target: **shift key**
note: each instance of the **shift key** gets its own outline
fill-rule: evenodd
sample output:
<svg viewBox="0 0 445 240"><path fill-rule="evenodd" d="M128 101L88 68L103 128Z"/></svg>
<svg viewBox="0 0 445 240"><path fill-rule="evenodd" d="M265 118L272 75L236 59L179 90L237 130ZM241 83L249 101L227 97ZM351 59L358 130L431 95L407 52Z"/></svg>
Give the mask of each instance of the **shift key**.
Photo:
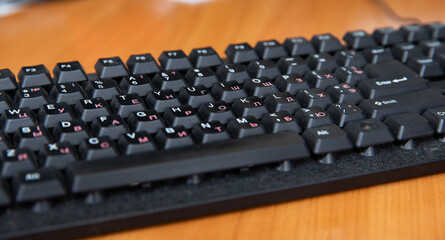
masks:
<svg viewBox="0 0 445 240"><path fill-rule="evenodd" d="M401 77L382 77L362 80L357 86L360 90L365 98L373 99L374 98L395 95L416 91L422 90L428 88L427 80L417 76L405 76Z"/></svg>
<svg viewBox="0 0 445 240"><path fill-rule="evenodd" d="M359 106L367 116L371 118L375 118L381 121L386 117L390 115L407 112L415 112L420 114L428 108L437 107L445 105L445 96L440 93L439 91L431 89L427 89L418 91L392 96L381 97L373 99L367 99L362 101Z"/></svg>

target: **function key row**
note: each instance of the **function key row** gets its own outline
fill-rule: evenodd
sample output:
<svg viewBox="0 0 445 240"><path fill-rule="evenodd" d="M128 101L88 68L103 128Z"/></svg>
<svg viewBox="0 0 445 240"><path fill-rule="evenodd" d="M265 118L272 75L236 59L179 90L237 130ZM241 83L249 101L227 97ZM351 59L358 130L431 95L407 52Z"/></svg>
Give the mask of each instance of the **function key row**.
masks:
<svg viewBox="0 0 445 240"><path fill-rule="evenodd" d="M233 63L246 63L257 60L274 59L289 56L305 56L315 53L334 52L344 49L339 40L331 34L320 34L312 37L310 42L303 37L287 38L282 45L275 40L259 41L254 48L247 43L232 44L228 46L225 52L229 60ZM342 39L346 42L347 48L357 50L380 45L386 47L401 43L415 43L425 40L431 40L433 43L426 43L426 48L434 49L438 42L433 40L445 40L445 26L441 23L433 23L420 26L416 24L403 26L399 29L385 28L376 29L371 35L362 30L347 32ZM97 61L95 68L99 78L111 78L142 74L160 73L161 69L151 54L130 55L125 66L120 57L102 58ZM183 70L194 67L198 68L215 67L224 63L212 47L192 49L188 57L182 50L164 51L158 59L163 70ZM42 65L22 67L18 75L20 87L43 86L52 83L49 71ZM53 70L55 82L60 83L83 81L88 79L86 73L78 61L58 63ZM0 71L0 82L3 90L14 88L15 78L11 72L4 69ZM4 80L9 78L11 81Z"/></svg>

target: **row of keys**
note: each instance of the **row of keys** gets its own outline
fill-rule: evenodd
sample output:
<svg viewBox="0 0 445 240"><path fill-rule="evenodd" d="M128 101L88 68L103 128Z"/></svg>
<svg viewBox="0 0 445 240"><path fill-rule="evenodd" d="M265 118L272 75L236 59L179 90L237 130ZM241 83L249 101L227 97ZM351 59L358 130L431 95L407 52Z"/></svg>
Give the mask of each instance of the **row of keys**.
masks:
<svg viewBox="0 0 445 240"><path fill-rule="evenodd" d="M423 117L413 112L391 115L383 123L375 119L365 119L348 123L342 130L335 125L326 125L315 128L307 129L302 136L309 148L316 154L321 154L347 150L356 147L360 148L392 142L396 139L403 140L419 138L432 135L434 131L427 120ZM34 160L33 153L26 149L6 150L3 155L3 161L2 174L6 177L12 177L12 188L14 196L16 202L27 202L47 198L60 197L66 194L63 178L56 169L60 163L65 161L67 156L74 154L73 147L68 144L47 144L46 154L52 153L44 158L47 164L45 169L33 169ZM106 156L111 158L117 155L115 143L107 137L95 137L87 139L79 148L79 153L88 161L95 160L98 156ZM120 149L124 145L129 153L150 151L154 149L152 137L144 131L135 133L127 133L119 138L118 144ZM193 141L186 129L177 127L164 129L156 135L156 142L164 144L165 149L169 144L175 143L175 147L192 145ZM211 123L203 123L192 129L192 133L195 137L200 135L194 130L199 129L207 136L201 138L208 140L215 136L224 136L225 127L216 122ZM443 129L444 114L445 107L441 107L427 110L423 115L435 124L442 120L441 128ZM239 125L243 124L244 130L249 130L255 135L263 133L255 133L252 129L259 129L261 123L254 123L255 119L239 119ZM74 192L88 191L86 186L77 181L72 187ZM0 205L8 204L9 200L3 187L0 191ZM79 177L83 174L71 168L68 177L72 178ZM33 190L38 186L47 186L51 189L37 192ZM162 135L170 139L166 140L159 136ZM57 161L53 160L59 157L65 157Z"/></svg>
<svg viewBox="0 0 445 240"><path fill-rule="evenodd" d="M119 86L123 91L130 92L136 92L142 95L153 89L172 89L176 91L185 86L191 86L202 85L209 87L220 81L224 82L231 81L236 81L242 83L250 78L257 78L266 77L272 79L278 77L282 74L290 74L309 75L311 69L315 71L324 71L333 72L344 71L343 75L347 74L351 75L355 73L363 73L360 67L368 63L366 62L377 63L391 60L395 58L403 62L407 62L408 66L419 75L423 77L436 77L444 75L445 55L445 49L441 42L437 47L425 48L429 50L422 50L418 47L411 44L396 45L393 49L393 54L380 47L368 49L364 51L364 57L360 52L350 51L345 51L337 52L336 56L334 57L326 53L318 54L312 54L305 60L299 57L289 57L281 58L277 64L268 60L253 61L246 67L239 64L230 64L220 65L215 73L211 68L191 68L183 75L177 71L166 71L158 73L151 79L146 75L127 76L119 81ZM95 91L109 92L109 97L118 93L118 86L110 79L103 79L94 81L87 81L85 88L86 92L90 95L94 95ZM0 90L11 90L16 89L14 76L9 70L3 69L0 78L1 85ZM35 81L37 84L22 84L23 86L34 85L27 90L52 84L49 80L47 82ZM64 83L57 84L58 88L76 88L77 83ZM43 65L33 67L46 69ZM56 89L59 91L68 91L65 89ZM346 70L343 65L350 69ZM434 45L431 41L430 44Z"/></svg>
<svg viewBox="0 0 445 240"><path fill-rule="evenodd" d="M126 123L119 115L100 116L95 118L90 125L90 130L84 121L68 119L62 120L62 118L54 119L55 116L60 117L70 116L57 111L47 114L47 123L51 116L55 127L51 133L58 142L68 142L74 145L80 144L82 140L91 136L91 132L96 136L101 137L107 136L111 139L115 140L121 135L129 131L128 123L133 131L146 131L153 134L167 125L173 127L182 127L186 129L190 129L201 122L201 118L205 119L210 122L227 123L233 137L239 138L247 136L242 127L237 126L237 123L248 123L247 127L254 125L257 127L261 118L267 132L277 132L290 130L300 132L300 124L305 130L335 123L341 127L345 126L349 122L363 119L369 117L387 121L393 114L409 112L420 114L426 109L445 105L445 97L439 92L430 89L412 92L393 96L363 100L358 107L352 103L332 104L326 111L319 106L305 108L293 109L295 116L290 112L283 110L277 113L268 114L267 110L257 97L243 99L239 99L233 103L231 107L223 102L215 102L202 106L196 111L189 106L175 107L168 108L162 117L153 110L147 111L140 111L131 113ZM24 109L8 110L2 120L4 133L13 133L14 146L27 147L34 151L39 150L42 144L53 142L48 130L42 127L35 125L30 112ZM6 149L12 146L4 135L0 141L2 149ZM264 134L264 131L254 130L259 134ZM235 118L235 113L240 118ZM19 129L18 133L13 129Z"/></svg>
<svg viewBox="0 0 445 240"><path fill-rule="evenodd" d="M378 47L377 43L383 46L398 45L394 51L396 56L404 60L408 59L406 51L412 48L412 52L425 51L430 59L437 52L443 52L442 43L435 39L444 39L444 25L440 23L435 23L422 26L416 24L403 26L397 31L391 28L383 28L375 30L372 36L361 30L346 33L343 38L349 48L356 49L373 48ZM304 38L287 38L282 46L277 40L259 41L253 49L248 43L235 44L229 45L225 52L231 63L245 63L258 60L275 59L290 56L303 56L316 53L335 52L344 49L339 40L330 34L321 34L313 37L310 42ZM119 57L103 58L99 59L94 67L99 78L116 78L130 75L149 74L160 72L160 68L151 54L142 54L138 55L131 55L127 61L128 70ZM175 70L184 70L194 67L198 68L215 67L223 63L217 53L210 47L193 49L188 57L182 50L165 51L160 55L159 60L163 69L168 71ZM52 83L51 76L48 70L42 65L22 67L18 75L20 87L44 86ZM78 61L57 63L53 71L55 83L60 83L84 81L88 78L83 68ZM15 76L4 68L0 73L0 80L3 90L15 89ZM410 43L424 41L418 48Z"/></svg>
<svg viewBox="0 0 445 240"><path fill-rule="evenodd" d="M163 113L169 119L175 119L176 115L188 112L195 114L197 111L203 119L218 120L222 122L234 117L234 115L242 117L250 115L260 118L264 114L268 112L287 111L293 114L301 107L309 107L318 106L324 109L334 102L343 103L359 103L363 98L358 89L346 84L331 86L326 92L319 88L312 88L299 91L296 95L286 92L269 91L271 93L255 91L258 96L248 96L242 88L225 90L221 88L220 91L213 91L213 95L205 87L198 87L181 91L178 97L172 90L163 90L156 92L150 92L144 101L138 94L115 95L109 103L102 98L79 99L73 109L68 103L62 102L51 104L42 104L36 117L29 107L13 108L5 108L1 120L4 132L11 133L19 127L34 125L35 120L47 128L53 128L58 122L78 119L86 122L90 122L101 116L107 116L113 113L123 118L131 118L133 112L146 111L148 106L156 112ZM199 89L199 93L195 93L195 89ZM220 100L215 101L213 96Z"/></svg>
<svg viewBox="0 0 445 240"><path fill-rule="evenodd" d="M324 89L335 86L341 82L355 85L360 81L367 78L367 74L361 68L350 66L352 67L339 67L334 73L324 70L308 71L303 77L298 74L280 75L274 82L265 77L251 79L246 76L247 80L238 78L238 81L229 81L225 83L218 82L217 76L200 82L198 77L194 83L207 83L208 86L215 85L211 90L201 85L185 88L186 84L180 73L152 79L144 75L125 78L119 83L119 87L113 79L106 79L91 81L87 83L84 91L79 83L59 84L55 85L50 92L49 97L44 88L38 87L24 88L19 90L14 98L14 104L12 103L8 94L4 92L0 92L0 110L4 110L13 107L28 107L32 109L38 109L41 105L53 102L66 102L71 105L75 104L80 100L86 97L93 98L101 97L106 100L110 100L123 91L129 93L136 93L144 97L150 93L153 89L152 85L158 86L162 89L172 89L179 92L179 97L185 102L195 107L199 104L205 102L209 102L213 99L211 94L218 100L223 100L229 102L236 98L247 97L247 95L255 95L262 98L271 93L276 93L279 91L287 91L294 95L301 90L316 87ZM382 66L392 65L390 70L403 73L402 78L409 75L415 75L416 73L400 63L394 62L387 62ZM367 66L365 70L372 77L380 77L372 74L378 72L382 71L378 64L372 64ZM359 88L364 91L367 97L373 97L374 93L370 94L369 86L365 85L359 85ZM158 94L162 91L155 91L156 95L172 96L169 98L176 98L176 94L166 94L169 90L164 94ZM200 101L195 102L192 98L200 98ZM351 102L358 103L358 99L353 101L350 99ZM374 79L368 81L381 82ZM404 84L411 82L403 80ZM353 88L348 91L355 91ZM240 83L244 82L243 86Z"/></svg>
<svg viewBox="0 0 445 240"><path fill-rule="evenodd" d="M432 135L435 131L442 134L444 127L444 107L429 109L423 113L423 117L410 111L422 112L425 108L445 105L444 97L435 91L429 90L393 96L391 100L377 99L373 104L377 106L383 106L382 111L394 113L401 112L401 114L392 114L385 119L383 123L375 119L363 119L363 114L358 118L362 120L347 121L343 130L327 121L319 126L314 126L306 129L302 135L310 149L316 154L321 154L351 149L353 145L357 147L366 147L394 141L395 138L400 141ZM283 129L277 122L293 119L290 114L276 113L268 116L260 122L252 117L239 118L227 124L227 129L234 129L233 126L238 126L232 132L236 131L239 137L265 134L264 129L271 122L275 122L272 126L272 132L289 131L296 131L294 121L288 121L284 123L293 123L294 128L287 126ZM13 183L16 184L21 181L26 183L23 178L38 180L42 170L24 169L30 166L35 167L32 162L32 152L26 149L19 149L14 151L8 150L4 152L2 171L6 171L4 177L13 177L17 172L21 172L13 178ZM192 145L197 138L207 142L210 138L196 132L196 126L190 134L187 129L177 126L160 130L155 137L157 144L166 148ZM119 155L115 143L109 136L87 138L79 144L79 152L83 159L92 160L106 156L111 157ZM16 194L16 201L20 202L63 195L60 185L60 177L44 178L46 185L51 178L50 184L57 184L51 191L47 191L37 197L33 195L29 196ZM137 139L136 144L145 144L153 141L147 133L122 133L130 139ZM216 122L199 124L201 128L205 129L209 128L213 130L218 129L214 133L220 134L224 126ZM67 154L74 152L70 146L66 144L62 146L50 146L56 153ZM327 115L321 108L318 112L303 108L300 112L319 117L323 117ZM38 138L42 135L39 128L31 129L25 130ZM433 123L434 131L429 122L426 119ZM123 139L117 143L121 147ZM20 184L14 186L15 192ZM347 117L360 115L352 114ZM17 161L20 165L13 165ZM341 106L335 105L334 109ZM222 140L217 136L217 141ZM53 189L58 189L56 194ZM144 146L144 150L150 149ZM43 159L49 159L46 155ZM54 173L48 175L54 177Z"/></svg>

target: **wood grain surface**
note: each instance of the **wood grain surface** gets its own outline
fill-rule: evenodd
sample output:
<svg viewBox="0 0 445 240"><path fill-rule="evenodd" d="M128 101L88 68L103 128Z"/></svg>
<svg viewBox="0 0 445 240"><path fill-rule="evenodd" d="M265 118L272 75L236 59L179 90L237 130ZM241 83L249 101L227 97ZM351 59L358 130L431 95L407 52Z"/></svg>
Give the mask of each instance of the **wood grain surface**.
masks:
<svg viewBox="0 0 445 240"><path fill-rule="evenodd" d="M286 37L303 36L310 38L313 34L330 32L340 37L348 30L362 29L370 31L377 27L390 26L397 27L408 22L397 18L377 5L377 0L336 1L268 0L218 0L195 4L188 4L177 1L155 0L73 0L69 1L53 1L27 6L12 15L0 17L0 68L11 68L16 74L22 65L44 64L51 70L57 62L79 60L88 72L92 72L96 60L100 57L119 56L125 61L130 54L151 52L156 57L164 50L182 49L188 54L193 47L213 46L221 55L229 43L244 41L254 44L259 40L276 39L282 42ZM431 176L279 204L139 229L90 238L98 240L123 239L133 240L184 239L202 240L215 239L429 239L445 239L445 174ZM414 17L424 22L445 21L445 1L433 0L387 0L388 5L403 17Z"/></svg>

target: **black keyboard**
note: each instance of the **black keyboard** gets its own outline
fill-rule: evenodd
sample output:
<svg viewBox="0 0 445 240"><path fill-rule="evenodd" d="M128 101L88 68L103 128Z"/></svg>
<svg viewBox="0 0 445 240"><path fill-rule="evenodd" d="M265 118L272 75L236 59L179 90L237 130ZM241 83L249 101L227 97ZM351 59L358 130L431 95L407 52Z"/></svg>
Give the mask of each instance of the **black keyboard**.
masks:
<svg viewBox="0 0 445 240"><path fill-rule="evenodd" d="M95 65L95 73L87 74L78 61L58 63L51 74L44 65L26 66L16 76L8 69L0 69L0 239L63 239L80 237L190 218L335 192L437 173L445 172L445 26L440 23L376 29L372 34L361 31L347 32L343 38L345 44L331 34L316 35L310 40L300 37L285 39L283 43L274 40L260 41L253 47L247 43L229 44L223 57L210 47L195 48L187 56L182 50L164 51L156 61L151 54L131 55L125 64L119 57L100 58Z"/></svg>

